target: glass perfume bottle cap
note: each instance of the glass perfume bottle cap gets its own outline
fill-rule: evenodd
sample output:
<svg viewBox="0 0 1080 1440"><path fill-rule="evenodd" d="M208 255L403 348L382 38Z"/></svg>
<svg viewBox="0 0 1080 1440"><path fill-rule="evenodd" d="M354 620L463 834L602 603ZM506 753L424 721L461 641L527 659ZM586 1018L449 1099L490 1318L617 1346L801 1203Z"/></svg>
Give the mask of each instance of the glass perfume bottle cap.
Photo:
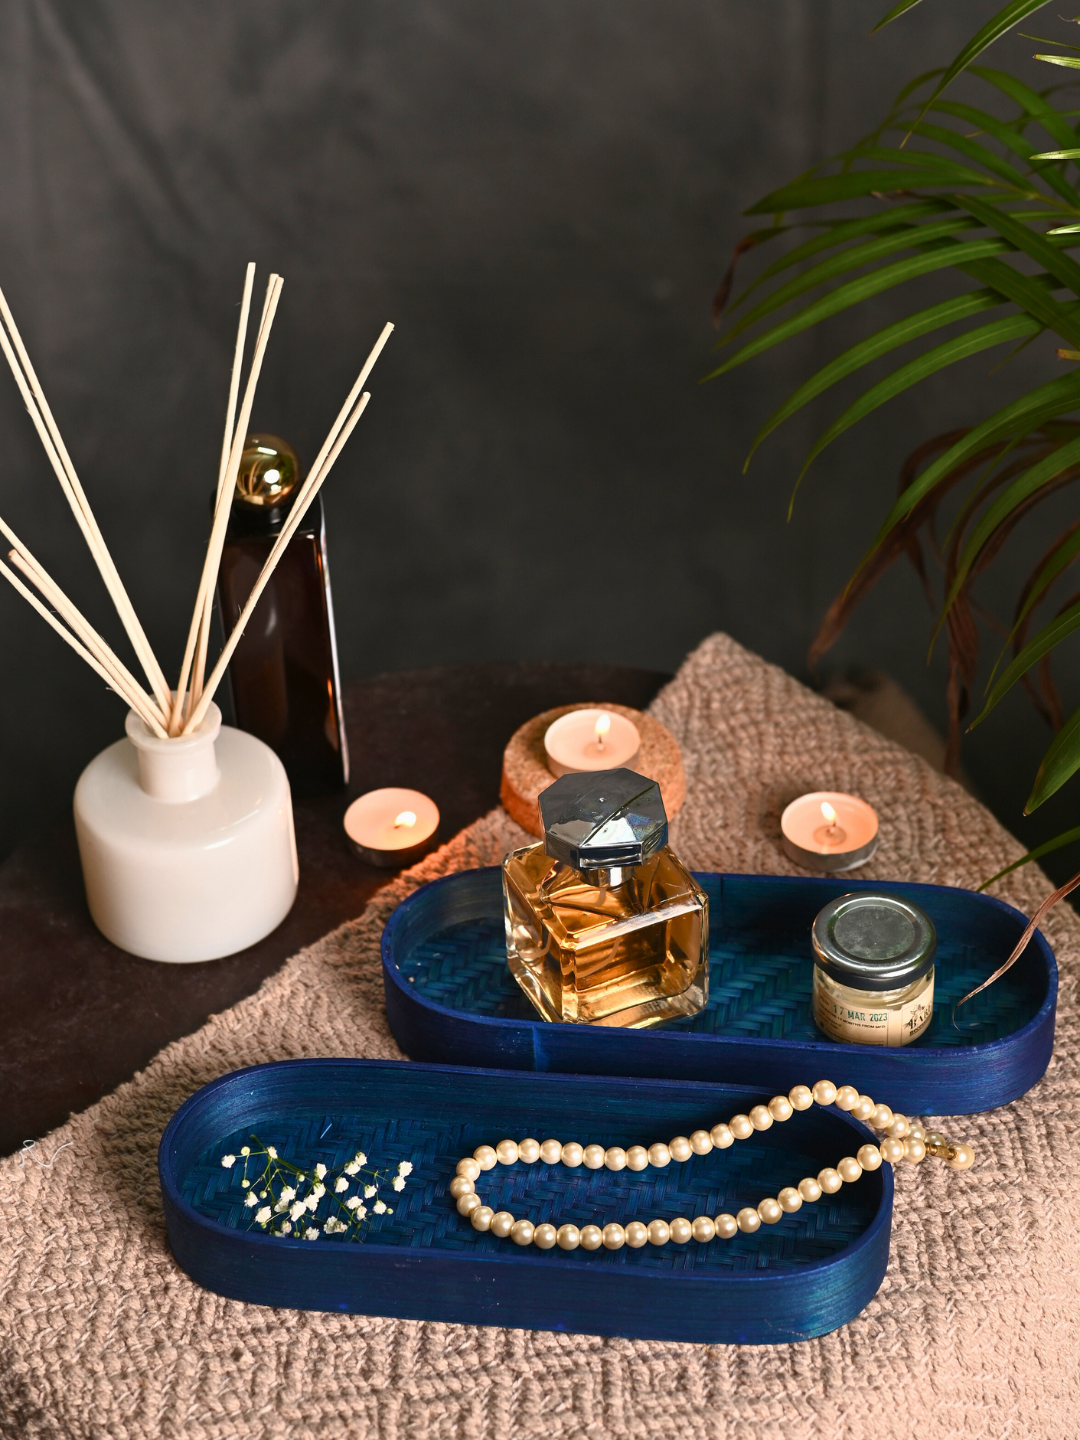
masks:
<svg viewBox="0 0 1080 1440"><path fill-rule="evenodd" d="M928 915L917 906L890 893L862 892L839 896L823 908L814 921L811 935L817 964L838 983L857 990L883 991L901 988L918 980L932 968L936 949L936 930Z"/></svg>
<svg viewBox="0 0 1080 1440"><path fill-rule="evenodd" d="M267 434L249 434L246 439L236 483L236 499L248 505L267 508L280 504L294 492L300 479L300 465L296 453L288 443L279 437Z"/></svg>
<svg viewBox="0 0 1080 1440"><path fill-rule="evenodd" d="M538 803L544 831L546 853L580 870L637 866L666 845L668 828L665 808L658 784L625 767L614 770L570 773L562 776L540 794Z"/></svg>

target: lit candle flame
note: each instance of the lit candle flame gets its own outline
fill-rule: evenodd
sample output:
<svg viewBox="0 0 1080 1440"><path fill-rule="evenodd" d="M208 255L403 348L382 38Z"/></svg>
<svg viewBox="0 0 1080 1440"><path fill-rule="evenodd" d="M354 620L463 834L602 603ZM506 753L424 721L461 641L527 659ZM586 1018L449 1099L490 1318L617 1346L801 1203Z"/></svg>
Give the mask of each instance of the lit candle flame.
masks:
<svg viewBox="0 0 1080 1440"><path fill-rule="evenodd" d="M416 824L417 818L416 814L411 811L402 811L396 818L394 822L394 828L412 827Z"/></svg>
<svg viewBox="0 0 1080 1440"><path fill-rule="evenodd" d="M598 717L595 723L595 731L598 748L602 750L604 746L604 738L610 730L611 726L611 721L610 716L606 713L601 713Z"/></svg>
<svg viewBox="0 0 1080 1440"><path fill-rule="evenodd" d="M837 817L835 809L827 802L821 802L820 810L829 828L835 824Z"/></svg>

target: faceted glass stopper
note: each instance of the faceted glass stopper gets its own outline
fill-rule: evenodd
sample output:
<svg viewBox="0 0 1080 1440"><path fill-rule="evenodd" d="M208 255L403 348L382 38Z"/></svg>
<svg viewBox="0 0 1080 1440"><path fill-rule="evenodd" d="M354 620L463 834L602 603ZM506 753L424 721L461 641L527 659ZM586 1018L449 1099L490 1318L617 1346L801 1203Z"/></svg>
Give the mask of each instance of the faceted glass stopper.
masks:
<svg viewBox="0 0 1080 1440"><path fill-rule="evenodd" d="M539 795L540 814L544 829L546 853L579 871L638 866L667 844L667 816L658 784L625 767L613 770L570 773L559 778Z"/></svg>
<svg viewBox="0 0 1080 1440"><path fill-rule="evenodd" d="M249 434L246 439L236 484L236 498L254 507L271 507L279 504L295 490L300 478L300 466L296 453L288 443L279 437L267 434Z"/></svg>

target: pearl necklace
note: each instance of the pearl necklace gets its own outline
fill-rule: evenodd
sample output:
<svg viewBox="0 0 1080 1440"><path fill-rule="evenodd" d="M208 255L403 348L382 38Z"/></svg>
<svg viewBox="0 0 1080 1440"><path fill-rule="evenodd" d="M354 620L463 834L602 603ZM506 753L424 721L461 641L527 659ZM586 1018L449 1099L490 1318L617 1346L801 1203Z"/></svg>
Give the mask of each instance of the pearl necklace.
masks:
<svg viewBox="0 0 1080 1440"><path fill-rule="evenodd" d="M877 1170L884 1161L919 1163L928 1153L941 1159L953 1170L966 1170L974 1163L975 1153L969 1143L953 1142L845 1085L838 1088L825 1079L812 1087L797 1085L792 1090L712 1128L646 1147L635 1145L628 1149L570 1142L503 1139L497 1146L482 1145L458 1162L456 1176L449 1188L459 1213L470 1220L474 1229L547 1251L557 1245L563 1250L639 1248L645 1245L684 1244L693 1239L701 1243L757 1231L763 1223L769 1225L855 1180L865 1171ZM817 1104L835 1105L884 1134L878 1145L864 1144L857 1153L779 1193L733 1215L674 1219L586 1226L539 1224L484 1205L474 1189L479 1175L497 1164L536 1163L611 1170L659 1168L727 1147Z"/></svg>

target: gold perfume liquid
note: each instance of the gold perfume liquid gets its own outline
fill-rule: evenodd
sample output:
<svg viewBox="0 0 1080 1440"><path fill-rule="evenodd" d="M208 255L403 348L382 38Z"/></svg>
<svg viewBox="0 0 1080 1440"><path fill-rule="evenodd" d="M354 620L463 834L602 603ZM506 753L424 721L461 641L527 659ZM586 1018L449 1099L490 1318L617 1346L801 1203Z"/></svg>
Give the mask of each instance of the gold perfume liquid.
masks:
<svg viewBox="0 0 1080 1440"><path fill-rule="evenodd" d="M507 954L511 972L545 1020L645 1028L702 1010L708 999L708 899L667 845L635 866L579 870L548 855L542 842L511 853L503 864Z"/></svg>

